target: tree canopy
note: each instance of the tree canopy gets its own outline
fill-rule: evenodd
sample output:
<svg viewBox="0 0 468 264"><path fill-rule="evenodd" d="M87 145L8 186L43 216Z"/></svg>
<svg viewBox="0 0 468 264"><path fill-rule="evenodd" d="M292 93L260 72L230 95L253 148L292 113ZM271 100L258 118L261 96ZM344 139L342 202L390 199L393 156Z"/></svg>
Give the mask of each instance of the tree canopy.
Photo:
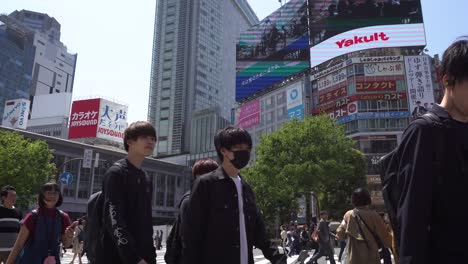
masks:
<svg viewBox="0 0 468 264"><path fill-rule="evenodd" d="M0 130L0 186L11 185L15 187L17 194L17 207L26 208L32 203L37 196L38 192L40 186L48 181L52 175L55 169L55 164L50 162L53 157L52 153L46 142L39 140L32 141L15 132Z"/></svg>
<svg viewBox="0 0 468 264"><path fill-rule="evenodd" d="M351 208L350 197L352 192L356 187L365 187L365 162L363 154L355 148L356 142L346 136L342 127L327 116L320 116L308 117L303 121L294 120L287 123L280 129L261 138L260 143L255 150L256 156L254 165L244 170L243 174L248 182L252 185L257 197L257 202L262 210L266 220L272 223L278 214L283 224L290 220L290 213L297 210L297 198L303 193L314 192L318 197L321 209L326 210L336 218L341 218L346 209Z"/></svg>

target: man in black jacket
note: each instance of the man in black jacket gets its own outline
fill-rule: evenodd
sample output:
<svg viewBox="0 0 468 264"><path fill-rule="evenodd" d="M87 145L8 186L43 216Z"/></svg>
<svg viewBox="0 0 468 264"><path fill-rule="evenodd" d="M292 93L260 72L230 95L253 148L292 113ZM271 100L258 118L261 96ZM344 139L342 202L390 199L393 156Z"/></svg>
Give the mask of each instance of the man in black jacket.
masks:
<svg viewBox="0 0 468 264"><path fill-rule="evenodd" d="M397 208L397 215L400 227L400 264L462 263L468 259L467 246L468 229L461 227L452 232L453 226L459 221L468 220L468 212L466 208L466 195L468 184L468 37L456 41L446 50L443 56L441 71L442 80L445 87L445 93L442 103L438 105L434 104L432 111L441 122L430 122L423 119L418 119L410 124L404 133L398 152L400 163L399 180L402 184L403 193Z"/></svg>
<svg viewBox="0 0 468 264"><path fill-rule="evenodd" d="M146 174L141 168L142 163L146 157L152 154L156 143L156 132L153 126L147 122L140 121L131 124L124 132L124 146L129 155L124 159L118 161L119 166L115 165L108 170L104 177L103 187L105 220L105 232L103 240L103 250L105 263L117 264L121 263L136 264L156 264L155 248L153 242L152 213L151 201L152 195L152 183Z"/></svg>
<svg viewBox="0 0 468 264"><path fill-rule="evenodd" d="M186 220L183 224L183 245L186 256L186 264L253 264L253 246L262 250L264 256L274 264L286 263L286 257L278 252L277 248L268 239L262 217L256 205L254 193L251 188L239 175L239 171L249 163L252 141L248 132L240 128L227 127L218 132L214 141L218 156L222 162L222 166L215 171L202 176L196 179L193 186Z"/></svg>

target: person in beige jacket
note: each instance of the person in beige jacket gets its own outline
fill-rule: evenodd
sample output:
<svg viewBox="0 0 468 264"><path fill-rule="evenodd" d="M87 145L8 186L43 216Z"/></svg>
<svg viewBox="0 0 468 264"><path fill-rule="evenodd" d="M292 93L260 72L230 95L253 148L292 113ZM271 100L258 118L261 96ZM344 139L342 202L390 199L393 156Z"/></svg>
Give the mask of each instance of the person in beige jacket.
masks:
<svg viewBox="0 0 468 264"><path fill-rule="evenodd" d="M376 211L369 209L369 205L371 204L371 198L369 193L366 189L359 188L352 193L352 202L355 207L356 208L345 213L344 218L337 230L337 235L339 239L343 239L347 241L347 247L345 252L347 256L345 264L380 264L380 255L378 249L378 245L373 235L369 229L372 229L372 232L379 237L385 248L391 248L391 237L381 217Z"/></svg>

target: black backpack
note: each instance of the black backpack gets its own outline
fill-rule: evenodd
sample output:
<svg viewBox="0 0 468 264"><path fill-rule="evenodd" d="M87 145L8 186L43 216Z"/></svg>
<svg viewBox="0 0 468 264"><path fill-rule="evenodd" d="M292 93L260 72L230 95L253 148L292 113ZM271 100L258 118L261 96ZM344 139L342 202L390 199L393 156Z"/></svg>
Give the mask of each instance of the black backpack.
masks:
<svg viewBox="0 0 468 264"><path fill-rule="evenodd" d="M179 263L179 259L181 255L182 251L182 244L180 232L180 226L181 222L180 215L181 214L180 207L182 203L190 194L185 194L181 199L178 206L179 210L179 214L177 216L175 220L172 228L166 240L166 252L164 256L164 261L165 259L166 264L174 264Z"/></svg>
<svg viewBox="0 0 468 264"><path fill-rule="evenodd" d="M89 262L93 264L98 263L105 263L102 255L103 251L103 241L105 229L104 226L105 219L104 208L104 196L101 190L91 195L87 203L87 226L85 230L86 234L86 250ZM112 166L118 166L125 174L127 171L122 164L117 162ZM126 180L127 176L123 178Z"/></svg>
<svg viewBox="0 0 468 264"><path fill-rule="evenodd" d="M382 186L382 193L386 208L390 221L393 230L396 249L398 251L400 243L400 230L397 218L397 210L401 195L403 186L400 182L399 176L400 158L398 155L398 147L391 152L380 159L378 165L380 168L380 175ZM432 124L433 128L433 134L436 151L435 160L433 164L435 170L440 170L442 163L445 139L442 132L440 131L444 126L438 116L432 112L429 112L417 118L419 119L423 119Z"/></svg>

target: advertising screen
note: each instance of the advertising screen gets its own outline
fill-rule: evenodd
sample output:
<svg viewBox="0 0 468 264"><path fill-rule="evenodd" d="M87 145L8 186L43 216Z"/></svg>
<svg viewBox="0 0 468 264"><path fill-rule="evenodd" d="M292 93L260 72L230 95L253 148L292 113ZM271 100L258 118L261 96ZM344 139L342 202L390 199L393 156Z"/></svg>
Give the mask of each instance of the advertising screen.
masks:
<svg viewBox="0 0 468 264"><path fill-rule="evenodd" d="M81 138L96 137L96 131L98 123L99 113L99 109L100 99L99 98L95 99L92 99L76 101L73 102L72 107L70 119L69 132L68 139L76 139Z"/></svg>
<svg viewBox="0 0 468 264"><path fill-rule="evenodd" d="M373 1L361 0L352 1L340 0L318 0L310 2L310 38L311 42L310 57L311 67L314 67L335 57L351 52L373 48L392 47L425 46L426 41L420 0L377 0Z"/></svg>
<svg viewBox="0 0 468 264"><path fill-rule="evenodd" d="M262 89L267 87L292 75L308 68L309 62L308 11L307 0L290 0L279 9L248 30L240 34L239 41L237 44L236 59L236 101L243 99Z"/></svg>

